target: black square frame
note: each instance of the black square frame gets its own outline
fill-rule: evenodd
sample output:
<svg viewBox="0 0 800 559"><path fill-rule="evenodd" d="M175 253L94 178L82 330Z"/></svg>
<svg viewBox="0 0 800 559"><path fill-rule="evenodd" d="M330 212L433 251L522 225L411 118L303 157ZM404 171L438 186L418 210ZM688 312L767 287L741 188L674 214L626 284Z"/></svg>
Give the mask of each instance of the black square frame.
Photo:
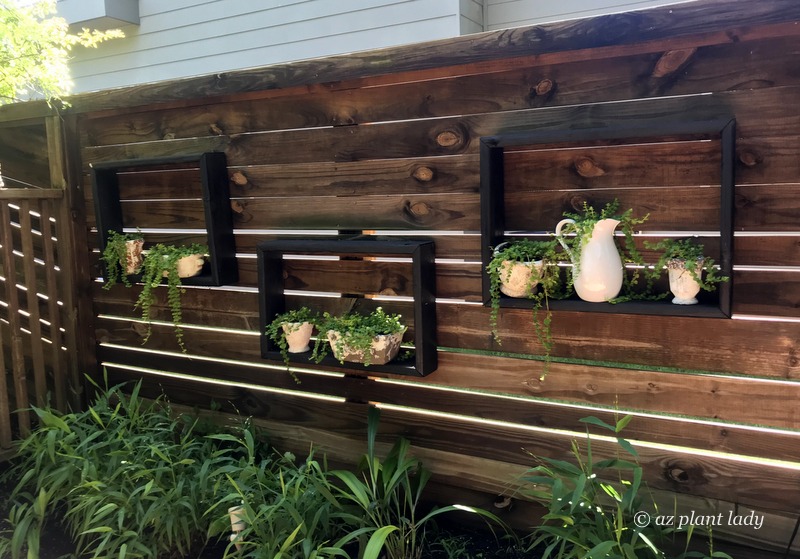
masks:
<svg viewBox="0 0 800 559"><path fill-rule="evenodd" d="M105 248L110 230L123 233L123 222L118 173L126 169L177 163L198 163L201 177L202 193L209 257L199 275L181 280L184 285L216 286L238 282L238 270L233 225L233 218L230 206L230 193L226 157L223 152L208 152L200 154L184 156L96 163L91 165L92 184L96 219L101 253Z"/></svg>
<svg viewBox="0 0 800 559"><path fill-rule="evenodd" d="M553 310L600 312L623 314L641 314L731 318L733 277L732 270L733 239L735 131L735 120L732 116L707 120L683 121L668 123L644 120L615 125L611 122L606 126L581 129L535 130L484 137L480 138L480 194L481 216L482 295L484 305L490 305L490 279L485 269L492 258L492 249L505 240L504 165L505 147L555 143L626 140L638 138L693 135L719 138L721 147L720 221L720 274L729 277L729 281L720 283L717 289L717 304L676 305L666 302L631 301L619 304L586 302L578 299L550 300L549 307ZM518 299L501 295L500 307L531 308L534 303L529 299Z"/></svg>
<svg viewBox="0 0 800 559"><path fill-rule="evenodd" d="M327 366L352 369L368 373L382 372L402 375L425 376L436 370L438 363L436 340L435 272L434 245L432 241L348 239L330 238L308 238L264 241L257 245L259 284L259 301L261 354L264 359L282 361L283 357L277 347L266 334L266 327L276 315L285 311L285 303L283 271L283 257L284 253L346 256L363 255L385 255L410 256L412 261L414 324L414 358L404 362L392 362L382 365L365 366L357 363L341 363L329 354L320 363ZM289 353L290 361L309 365L308 353L294 355Z"/></svg>

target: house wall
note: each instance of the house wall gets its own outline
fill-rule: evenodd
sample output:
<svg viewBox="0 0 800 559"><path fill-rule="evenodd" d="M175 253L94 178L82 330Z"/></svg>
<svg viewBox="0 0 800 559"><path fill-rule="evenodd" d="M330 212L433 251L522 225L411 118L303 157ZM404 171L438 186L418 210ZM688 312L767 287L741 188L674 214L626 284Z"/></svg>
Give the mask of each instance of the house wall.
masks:
<svg viewBox="0 0 800 559"><path fill-rule="evenodd" d="M487 13L486 30L492 30L588 17L597 15L638 10L661 5L678 3L682 0L564 0L556 2L546 2L539 0L485 0L487 4Z"/></svg>

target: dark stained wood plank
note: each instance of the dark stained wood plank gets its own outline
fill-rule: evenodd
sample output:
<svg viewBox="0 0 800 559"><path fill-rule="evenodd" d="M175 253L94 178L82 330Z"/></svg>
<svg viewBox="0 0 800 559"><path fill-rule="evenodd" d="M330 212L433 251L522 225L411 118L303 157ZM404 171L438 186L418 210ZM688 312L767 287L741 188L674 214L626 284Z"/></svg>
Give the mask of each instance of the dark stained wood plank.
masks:
<svg viewBox="0 0 800 559"><path fill-rule="evenodd" d="M647 482L655 488L687 493L755 506L764 506L767 502L771 510L792 510L797 499L800 474L796 470L726 459L722 456L714 456L671 449L640 446L638 450ZM534 455L564 458L568 455L572 436L545 431L533 433L508 426L486 425L456 417L427 417L415 414L412 410L383 410L380 440L392 442L398 434L406 435L419 447L462 452L453 454L461 457L461 482L470 486L473 474L465 458L471 456L488 458L509 464L530 465L531 457L522 449ZM223 411L237 411L287 423L331 430L343 437L351 437L363 432L361 422L349 418L365 414L364 405L312 400L273 393L261 394L238 386L217 384L204 387L194 384L202 394L214 391L213 399L221 405ZM185 382L157 376L158 386L150 386L167 392L171 401L191 405L198 401L187 392ZM614 457L617 444L595 439L592 446L596 457ZM747 483L729 483L730 479L747 480Z"/></svg>
<svg viewBox="0 0 800 559"><path fill-rule="evenodd" d="M534 144L526 149L505 150L504 162L505 175L504 188L507 196L520 192L573 189L578 190L632 188L704 186L720 184L720 143L716 141L686 141L682 142L655 142L650 144L620 145L597 147L582 147L578 145L571 149L541 149Z"/></svg>
<svg viewBox="0 0 800 559"><path fill-rule="evenodd" d="M337 261L300 260L285 260L284 265L284 288L290 290L323 291L338 293L411 296L413 288L410 267L410 263L398 264L394 263L345 260ZM442 263L436 265L436 297L445 298L479 300L481 296L480 264ZM239 259L239 285L258 286L257 263L251 259Z"/></svg>
<svg viewBox="0 0 800 559"><path fill-rule="evenodd" d="M767 378L800 379L800 361L797 356L800 324L787 322L692 318L557 311L553 313L554 357L607 362L629 363L635 366L666 367L749 375ZM543 354L534 334L530 311L522 309L502 309L499 325L502 345L494 344L489 328L489 309L477 304L437 303L437 344L445 347L537 355ZM188 322L216 326L236 324L235 328L256 330L258 322L257 293L227 293L223 299L210 290L188 289L183 298L184 315ZM96 312L136 317L132 309L139 289L118 288L107 292L98 288L95 293ZM336 303L337 299L315 301L290 298L292 304L312 304L323 310ZM167 315L160 298L154 311ZM709 332L713 332L714 351L709 351ZM230 355L224 347L218 347L222 354Z"/></svg>
<svg viewBox="0 0 800 559"><path fill-rule="evenodd" d="M797 7L788 0L773 0L762 2L755 8L742 2L707 1L654 9L498 31L430 43L383 49L380 53L366 52L273 66L266 69L247 70L181 80L174 83L149 84L101 94L86 94L70 99L74 111L111 109L156 103L178 103L201 97L222 96L295 87L300 91L311 84L327 84L332 89L339 82L386 74L386 60L392 60L393 69L405 81L411 81L410 72L434 71L447 66L459 66L456 71L466 73L464 66L507 58L590 49L599 50L666 39L671 44L684 35L714 34L708 44L745 41L752 37L779 36L796 32L792 24L797 18ZM5 119L24 118L48 112L43 102L34 106L8 108L0 114ZM604 29L603 33L591 32L595 27Z"/></svg>
<svg viewBox="0 0 800 559"><path fill-rule="evenodd" d="M59 293L59 273L56 269L58 262L56 244L53 240L54 232L50 219L58 210L54 211L53 204L46 202L41 204L42 240L43 238L46 286L46 293L50 294L47 301L48 319L50 324L49 337L51 344L51 364L53 377L55 404L58 410L67 410L66 401L67 378L61 349L63 341L61 330L61 319L58 299L55 295Z"/></svg>
<svg viewBox="0 0 800 559"><path fill-rule="evenodd" d="M546 65L546 57L521 58L513 69L492 72L490 81L485 74L457 75L448 79L418 80L376 87L361 87L357 84L321 95L315 90L306 90L295 95L161 110L154 114L138 112L88 120L85 127L87 145L105 145L224 134L228 135L256 131L359 124L392 120L486 113L535 107L571 105L666 95L679 95L760 87L795 85L793 53L797 50L797 36L720 45L705 45L707 37L695 36L674 41L667 52L662 44L640 49L649 51L626 56Z"/></svg>
<svg viewBox="0 0 800 559"><path fill-rule="evenodd" d="M765 316L786 317L800 319L800 271L749 271L747 272L736 272L734 276L735 284L735 292L733 306L733 311L737 313Z"/></svg>
<svg viewBox="0 0 800 559"><path fill-rule="evenodd" d="M763 266L800 266L800 235L788 234L777 236L773 233L764 233L763 235L745 236L736 236L734 240L734 262L738 265Z"/></svg>
<svg viewBox="0 0 800 559"><path fill-rule="evenodd" d="M796 85L757 90L737 91L673 98L662 98L514 111L471 116L423 119L370 125L242 134L230 137L199 138L84 148L83 161L89 163L183 155L206 151L225 150L230 165L344 162L376 159L409 158L477 153L479 137L532 130L563 130L563 122L570 122L570 129L628 125L647 118L651 129L678 120L708 120L735 115L738 135L746 139L793 135L800 122L800 117L789 109L799 94Z"/></svg>
<svg viewBox="0 0 800 559"><path fill-rule="evenodd" d="M166 370L209 378L218 378L288 390L298 390L338 397L414 407L440 412L473 416L477 418L542 428L582 430L581 418L592 415L610 423L628 411L621 405L614 409L580 407L581 401L572 397L573 405L528 397L517 381L522 368L500 368L491 376L498 381L494 386L479 391L469 386L470 382L482 386L488 384L477 379L479 366L491 366L487 357L477 356L475 364L467 367L466 374L459 375L458 370L466 360L465 355L444 353L445 368L421 382L396 379L392 384L365 377L348 376L340 377L296 372L300 385L288 375L235 362L215 363L213 367L199 367L190 358L162 355L157 358L158 367ZM638 414L625 431L626 438L700 449L793 461L800 461L800 434L786 431L773 431L722 422L693 421L688 418ZM100 359L133 367L152 368L155 364L152 355L128 348L101 346L99 350ZM511 363L510 359L495 359L491 363ZM564 370L564 384L569 383L570 372ZM770 402L779 396L777 390L770 395ZM675 375L661 374L663 380Z"/></svg>
<svg viewBox="0 0 800 559"><path fill-rule="evenodd" d="M550 372L544 380L540 380L543 370L541 361L440 352L441 363L439 369L421 381L432 387L442 386L484 391L489 394L543 398L552 401L648 413L654 413L784 429L800 429L800 413L792 403L799 396L797 382L729 377L709 374L648 371L644 369L562 363L552 363ZM202 359L228 359L276 367L277 376L283 368L281 362L261 360L257 337L234 332L211 332L186 329L184 333L189 358L196 356ZM103 319L99 321L98 337L102 342L134 348L140 345L140 328L125 321ZM144 349L179 353L169 326L154 325L154 333ZM348 396L360 400L369 396L354 390ZM513 405L509 401L495 400L486 406ZM309 363L302 368L332 370ZM409 397L402 405L413 405L414 399ZM158 368L158 359L153 359L153 366ZM446 399L446 394L430 397ZM437 407L426 400L426 406Z"/></svg>

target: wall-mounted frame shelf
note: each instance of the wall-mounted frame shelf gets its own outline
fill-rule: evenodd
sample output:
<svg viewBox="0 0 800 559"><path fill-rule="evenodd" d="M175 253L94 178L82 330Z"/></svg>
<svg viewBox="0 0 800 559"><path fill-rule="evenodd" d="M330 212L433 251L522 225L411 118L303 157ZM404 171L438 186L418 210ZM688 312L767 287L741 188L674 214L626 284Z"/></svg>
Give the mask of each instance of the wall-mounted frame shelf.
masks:
<svg viewBox="0 0 800 559"><path fill-rule="evenodd" d="M265 241L257 245L259 281L259 299L261 354L264 359L282 361L283 357L277 347L265 333L267 326L275 316L285 311L283 254L338 256L390 256L411 258L414 325L414 357L405 361L395 360L384 365L365 365L346 362L342 364L329 354L319 363L327 366L351 369L371 374L378 372L417 376L426 376L437 369L434 242L430 241L391 241L356 239L307 238ZM299 354L289 354L290 361L308 366L314 363L308 359L310 352Z"/></svg>
<svg viewBox="0 0 800 559"><path fill-rule="evenodd" d="M492 257L492 248L511 238L506 233L505 198L505 150L510 147L555 144L579 147L594 142L617 142L647 138L682 137L688 136L719 140L721 169L719 213L720 273L732 279L718 284L717 290L711 294L703 292L698 296L700 303L696 305L674 305L670 303L671 297L661 302L631 301L617 304L585 302L577 298L565 300L549 300L549 307L553 310L704 317L729 318L731 314L732 284L733 222L735 135L735 120L731 117L670 123L643 121L628 122L623 124L611 122L591 128L563 130L547 129L485 137L480 138L480 172L482 291L484 305L490 305L490 279L485 270ZM500 307L519 308L532 308L534 303L529 299L516 299L502 295L500 301ZM531 224L530 231L539 231L536 224ZM692 228L697 224L686 224Z"/></svg>
<svg viewBox="0 0 800 559"><path fill-rule="evenodd" d="M238 270L230 200L229 183L225 153L209 152L201 154L185 156L97 163L91 165L92 184L97 225L101 253L105 248L110 230L122 233L124 225L119 182L119 173L128 170L159 166L170 164L195 163L199 166L204 213L209 257L199 275L181 280L184 285L218 286L238 282Z"/></svg>

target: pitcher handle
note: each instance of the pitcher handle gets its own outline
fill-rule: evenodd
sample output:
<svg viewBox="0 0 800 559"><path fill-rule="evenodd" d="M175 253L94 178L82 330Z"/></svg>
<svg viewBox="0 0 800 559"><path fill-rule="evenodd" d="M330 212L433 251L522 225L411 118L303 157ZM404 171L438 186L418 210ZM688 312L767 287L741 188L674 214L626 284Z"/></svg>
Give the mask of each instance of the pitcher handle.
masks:
<svg viewBox="0 0 800 559"><path fill-rule="evenodd" d="M569 224L575 224L575 219L565 218L558 222L555 228L555 236L560 244L564 249L571 259L574 259L573 255L571 250L565 241L561 232L564 225Z"/></svg>

